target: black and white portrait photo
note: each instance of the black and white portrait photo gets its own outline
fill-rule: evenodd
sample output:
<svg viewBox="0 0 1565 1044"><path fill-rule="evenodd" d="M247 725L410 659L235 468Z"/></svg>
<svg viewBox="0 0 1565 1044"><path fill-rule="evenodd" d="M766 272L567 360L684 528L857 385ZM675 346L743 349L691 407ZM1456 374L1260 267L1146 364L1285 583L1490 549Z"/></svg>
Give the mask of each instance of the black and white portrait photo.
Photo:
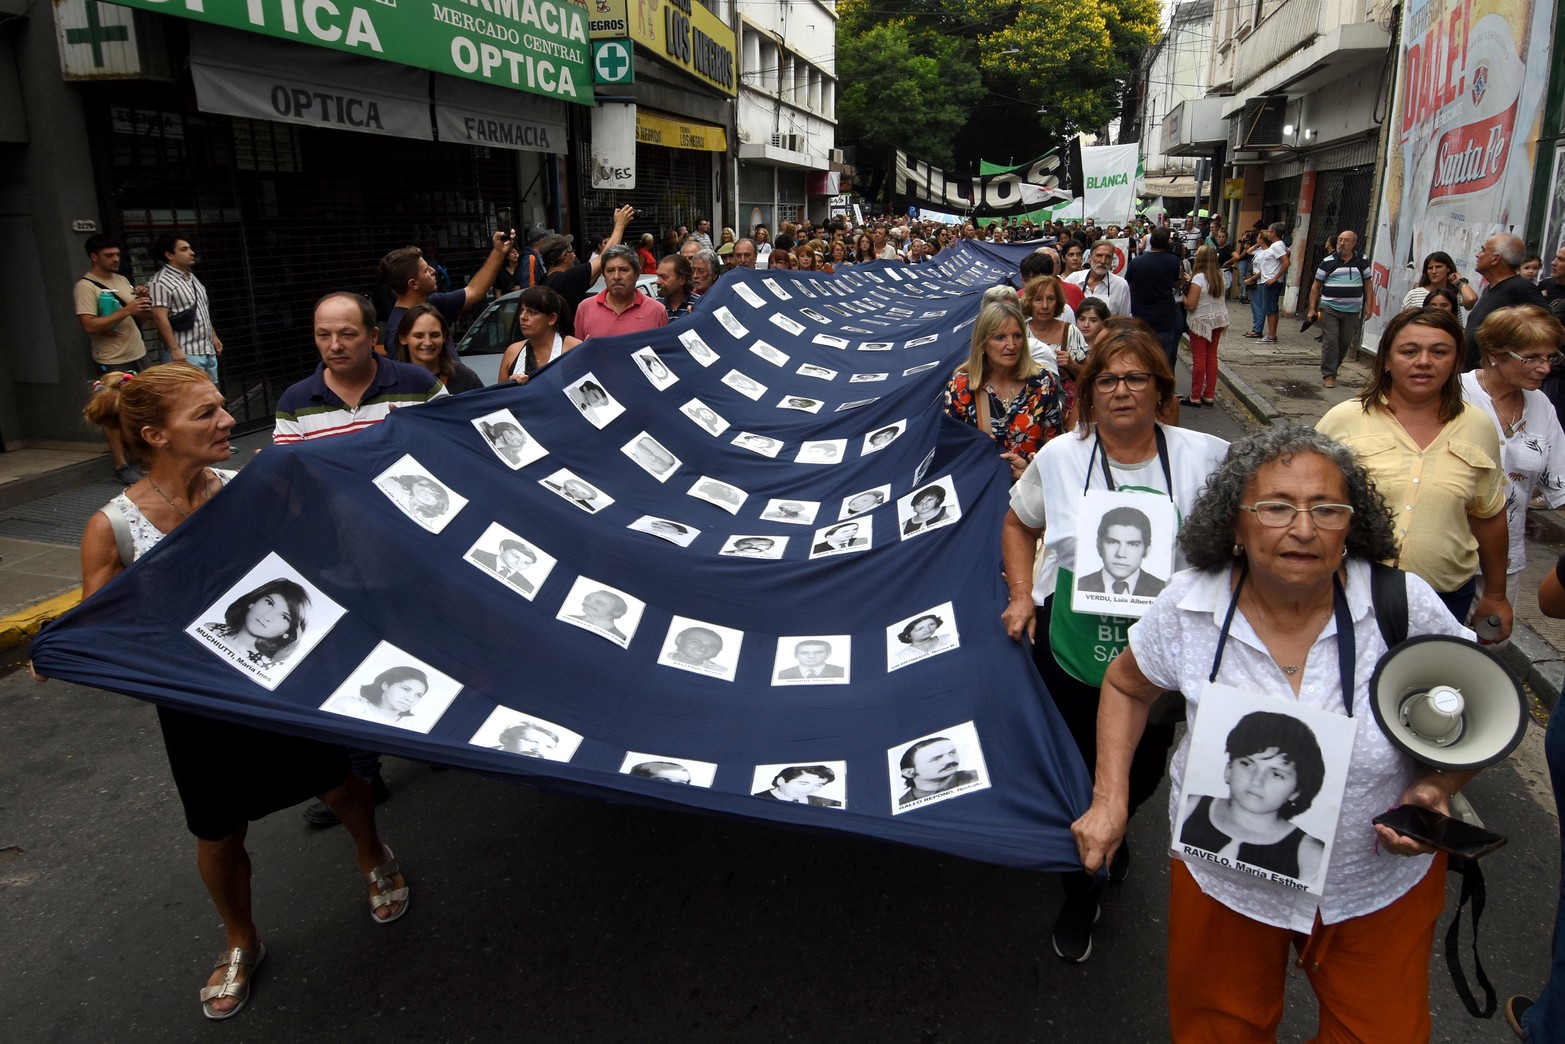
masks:
<svg viewBox="0 0 1565 1044"><path fill-rule="evenodd" d="M768 502L760 517L767 520L803 525L813 525L819 509L819 502L790 499L773 499Z"/></svg>
<svg viewBox="0 0 1565 1044"><path fill-rule="evenodd" d="M644 430L621 447L621 451L646 472L660 482L665 482L680 467L681 461L670 451Z"/></svg>
<svg viewBox="0 0 1565 1044"><path fill-rule="evenodd" d="M788 541L788 537L764 535L734 535L729 537L719 552L722 556L768 560L779 560L783 557Z"/></svg>
<svg viewBox="0 0 1565 1044"><path fill-rule="evenodd" d="M733 283L734 294L743 300L752 308L762 308L765 304L764 299L751 288L743 283Z"/></svg>
<svg viewBox="0 0 1565 1044"><path fill-rule="evenodd" d="M865 342L860 342L857 347L858 351L868 352L891 351L894 346L893 342L885 341L867 341Z"/></svg>
<svg viewBox="0 0 1565 1044"><path fill-rule="evenodd" d="M529 601L533 598L556 564L556 559L539 549L535 545L497 523L492 523L464 556L466 560Z"/></svg>
<svg viewBox="0 0 1565 1044"><path fill-rule="evenodd" d="M271 552L221 595L184 630L213 654L266 689L273 690L324 637L345 613L344 608L325 595L278 555Z"/></svg>
<svg viewBox="0 0 1565 1044"><path fill-rule="evenodd" d="M800 323L789 316L779 313L774 313L768 317L770 322L784 331L795 336L803 333L806 328Z"/></svg>
<svg viewBox="0 0 1565 1044"><path fill-rule="evenodd" d="M1177 512L1172 500L1161 494L1136 491L1090 490L1078 510L1075 573L1071 607L1076 612L1140 618L1162 590L1173 570Z"/></svg>
<svg viewBox="0 0 1565 1044"><path fill-rule="evenodd" d="M817 334L812 339L812 343L839 350L846 350L851 342L846 338L828 334ZM832 307L833 312L839 310Z"/></svg>
<svg viewBox="0 0 1565 1044"><path fill-rule="evenodd" d="M830 318L811 308L806 307L800 310L802 315L814 321L823 325L829 325L831 322Z"/></svg>
<svg viewBox="0 0 1565 1044"><path fill-rule="evenodd" d="M802 443L795 457L796 463L809 464L833 464L842 462L846 453L846 439L806 441Z"/></svg>
<svg viewBox="0 0 1565 1044"><path fill-rule="evenodd" d="M728 333L736 339L744 338L749 331L728 307L724 306L714 310L713 315Z"/></svg>
<svg viewBox="0 0 1565 1044"><path fill-rule="evenodd" d="M953 604L949 602L891 624L886 630L887 672L960 648L960 640L955 621Z"/></svg>
<svg viewBox="0 0 1565 1044"><path fill-rule="evenodd" d="M699 399L692 398L680 407L680 412L712 436L718 436L728 429L729 423Z"/></svg>
<svg viewBox="0 0 1565 1044"><path fill-rule="evenodd" d="M834 412L843 412L856 409L859 409L879 401L880 396L870 398L846 401L835 407Z"/></svg>
<svg viewBox="0 0 1565 1044"><path fill-rule="evenodd" d="M457 681L403 650L382 640L320 708L324 711L424 734L430 731L463 688Z"/></svg>
<svg viewBox="0 0 1565 1044"><path fill-rule="evenodd" d="M795 372L800 375L827 381L831 381L838 375L838 371L811 363L802 363Z"/></svg>
<svg viewBox="0 0 1565 1044"><path fill-rule="evenodd" d="M654 782L710 788L717 769L716 763L699 761L684 757L660 755L636 752L628 752L622 761L619 773Z"/></svg>
<svg viewBox="0 0 1565 1044"><path fill-rule="evenodd" d="M910 349L937 342L940 336L936 334L931 334L908 340L904 344L904 349Z"/></svg>
<svg viewBox="0 0 1565 1044"><path fill-rule="evenodd" d="M890 374L884 372L871 372L869 373L857 373L850 376L849 383L868 383L881 382L887 380Z"/></svg>
<svg viewBox="0 0 1565 1044"><path fill-rule="evenodd" d="M736 629L680 616L674 616L664 639L658 662L664 665L732 682L738 660L744 633Z"/></svg>
<svg viewBox="0 0 1565 1044"><path fill-rule="evenodd" d="M510 754L550 761L566 763L572 759L584 738L581 734L541 717L498 705L469 740L470 744L481 748L498 750Z"/></svg>
<svg viewBox="0 0 1565 1044"><path fill-rule="evenodd" d="M540 484L582 510L594 514L614 503L613 498L567 469L560 469L546 478L540 480Z"/></svg>
<svg viewBox="0 0 1565 1044"><path fill-rule="evenodd" d="M772 277L767 277L762 280L763 285L772 293L775 298L782 301L791 300L792 296L783 288L776 278Z"/></svg>
<svg viewBox="0 0 1565 1044"><path fill-rule="evenodd" d="M726 482L703 475L687 491L689 495L718 507L732 514L737 514L748 495L746 492Z"/></svg>
<svg viewBox="0 0 1565 1044"><path fill-rule="evenodd" d="M824 405L823 401L804 396L787 396L778 402L776 408L794 410L814 414L819 412Z"/></svg>
<svg viewBox="0 0 1565 1044"><path fill-rule="evenodd" d="M767 436L749 432L741 432L730 442L734 445L765 457L774 459L783 447L783 443L777 439Z"/></svg>
<svg viewBox="0 0 1565 1044"><path fill-rule="evenodd" d="M555 619L581 628L606 639L623 648L627 648L645 610L645 603L625 592L584 576L578 576Z"/></svg>
<svg viewBox="0 0 1565 1044"><path fill-rule="evenodd" d="M730 369L721 379L722 383L753 401L757 401L767 393L767 388L748 376L735 369Z"/></svg>
<svg viewBox="0 0 1565 1044"><path fill-rule="evenodd" d="M751 786L753 796L761 799L819 807L841 809L846 807L846 761L833 761L814 764L781 764L756 766Z"/></svg>
<svg viewBox="0 0 1565 1044"><path fill-rule="evenodd" d="M469 501L453 491L410 455L405 455L375 478L374 484L404 515L429 532L440 533Z"/></svg>
<svg viewBox="0 0 1565 1044"><path fill-rule="evenodd" d="M907 419L902 419L891 424L880 427L865 434L861 451L861 455L867 455L885 448L897 439L907 427Z"/></svg>
<svg viewBox="0 0 1565 1044"><path fill-rule="evenodd" d="M887 758L892 813L897 814L955 797L989 788L990 782L975 725L969 721L888 749Z"/></svg>
<svg viewBox="0 0 1565 1044"><path fill-rule="evenodd" d="M772 685L847 685L851 679L851 635L815 635L811 636L783 636L778 639L772 677Z"/></svg>
<svg viewBox="0 0 1565 1044"><path fill-rule="evenodd" d="M960 507L951 476L947 475L915 490L897 502L899 531L903 539L952 524L960 518Z"/></svg>
<svg viewBox="0 0 1565 1044"><path fill-rule="evenodd" d="M1191 727L1190 748L1177 809L1171 849L1175 856L1197 865L1226 867L1286 889L1321 894L1352 754L1354 718L1216 683L1204 686Z"/></svg>
<svg viewBox="0 0 1565 1044"><path fill-rule="evenodd" d="M903 377L914 375L929 370L941 364L939 360L934 360L908 368L903 371Z"/></svg>
<svg viewBox="0 0 1565 1044"><path fill-rule="evenodd" d="M665 390L677 382L678 378L658 356L652 347L642 347L631 354L641 372L657 390Z"/></svg>
<svg viewBox="0 0 1565 1044"><path fill-rule="evenodd" d="M869 550L872 544L873 529L869 518L862 521L844 521L816 530L809 557L813 559L830 557Z"/></svg>
<svg viewBox="0 0 1565 1044"><path fill-rule="evenodd" d="M601 429L624 413L624 407L608 393L601 381L590 372L564 387L564 392L567 398L594 427Z"/></svg>
<svg viewBox="0 0 1565 1044"><path fill-rule="evenodd" d="M703 367L708 367L718 361L718 354L693 330L687 330L679 335L679 341L686 349L689 354Z"/></svg>
<svg viewBox="0 0 1565 1044"><path fill-rule="evenodd" d="M889 483L845 497L840 508L839 519L843 520L867 513L889 502L891 489Z"/></svg>
<svg viewBox="0 0 1565 1044"><path fill-rule="evenodd" d="M912 484L916 487L922 484L927 473L935 458L937 447L932 447L916 468L912 477Z"/></svg>
<svg viewBox="0 0 1565 1044"><path fill-rule="evenodd" d="M765 342L758 340L751 346L749 350L774 366L785 367L790 360L790 356Z"/></svg>
<svg viewBox="0 0 1565 1044"><path fill-rule="evenodd" d="M628 525L627 528L654 536L682 547L688 547L700 534L700 530L687 524L652 515L643 515Z"/></svg>
<svg viewBox="0 0 1565 1044"><path fill-rule="evenodd" d="M512 470L518 470L547 455L548 451L527 431L509 410L500 410L472 421L490 449Z"/></svg>

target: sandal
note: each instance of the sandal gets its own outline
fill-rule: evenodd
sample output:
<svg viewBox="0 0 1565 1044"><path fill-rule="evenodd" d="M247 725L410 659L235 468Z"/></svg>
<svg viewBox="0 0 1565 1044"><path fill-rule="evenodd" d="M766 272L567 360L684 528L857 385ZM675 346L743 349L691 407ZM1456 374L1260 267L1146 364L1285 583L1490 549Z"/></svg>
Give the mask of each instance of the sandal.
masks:
<svg viewBox="0 0 1565 1044"><path fill-rule="evenodd" d="M263 944L255 952L236 947L217 956L213 968L228 968L221 983L202 988L199 995L204 1017L213 1020L224 1020L238 1014L248 1002L255 973L267 953ZM234 1007L225 1011L218 1011L211 1007L210 1002L229 997L238 998L238 1003ZM252 972L241 982L234 981L240 966L250 966Z"/></svg>
<svg viewBox="0 0 1565 1044"><path fill-rule="evenodd" d="M382 845L387 860L366 875L372 891L369 901L371 919L378 924L388 924L404 917L409 905L409 888L405 885L400 888L394 888L391 878L401 872L393 852L389 847ZM399 909L389 917L381 918L377 916L378 909L400 903Z"/></svg>

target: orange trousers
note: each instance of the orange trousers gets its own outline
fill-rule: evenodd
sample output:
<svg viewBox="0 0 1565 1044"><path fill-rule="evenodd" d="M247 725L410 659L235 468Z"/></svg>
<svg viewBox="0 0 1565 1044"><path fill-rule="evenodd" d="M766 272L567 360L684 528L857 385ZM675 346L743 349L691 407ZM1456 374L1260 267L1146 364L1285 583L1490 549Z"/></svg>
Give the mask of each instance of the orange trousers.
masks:
<svg viewBox="0 0 1565 1044"><path fill-rule="evenodd" d="M1169 913L1168 1002L1172 1041L1193 1044L1258 1044L1274 1042L1282 1016L1290 945L1299 953L1298 962L1308 976L1320 1006L1316 1040L1322 1044L1425 1042L1431 1037L1428 972L1434 932L1445 901L1446 856L1438 853L1427 876L1403 897L1375 912L1328 926L1317 919L1308 936L1253 920L1204 895L1183 862L1172 860Z"/></svg>

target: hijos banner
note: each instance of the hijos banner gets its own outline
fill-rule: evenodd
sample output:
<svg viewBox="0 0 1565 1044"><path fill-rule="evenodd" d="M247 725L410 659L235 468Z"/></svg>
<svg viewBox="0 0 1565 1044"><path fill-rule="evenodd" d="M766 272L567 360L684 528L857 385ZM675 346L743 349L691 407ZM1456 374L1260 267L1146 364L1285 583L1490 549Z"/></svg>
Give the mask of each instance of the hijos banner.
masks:
<svg viewBox="0 0 1565 1044"><path fill-rule="evenodd" d="M522 387L506 384L398 411L384 424L351 436L263 450L218 497L80 607L44 629L31 648L40 673L211 716L585 793L861 834L1011 866L1060 871L1079 865L1069 826L1090 801L1087 773L1023 647L1003 633L999 535L1008 500L1007 472L989 439L943 416L942 387L966 352L983 289L1011 278L1012 268L966 245L939 264L857 266L845 274L738 271L724 277L690 317L652 333L593 341L558 358ZM244 610L261 590L303 593L292 641L260 645Z"/></svg>

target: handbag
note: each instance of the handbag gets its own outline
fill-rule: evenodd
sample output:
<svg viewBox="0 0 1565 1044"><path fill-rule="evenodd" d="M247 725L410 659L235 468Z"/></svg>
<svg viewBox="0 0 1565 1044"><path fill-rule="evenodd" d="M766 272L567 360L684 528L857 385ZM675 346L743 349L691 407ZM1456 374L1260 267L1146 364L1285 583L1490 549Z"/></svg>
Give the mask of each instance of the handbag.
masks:
<svg viewBox="0 0 1565 1044"><path fill-rule="evenodd" d="M190 330L195 326L197 306L193 306L177 312L170 311L168 315L168 321L172 329L176 332L185 332Z"/></svg>

